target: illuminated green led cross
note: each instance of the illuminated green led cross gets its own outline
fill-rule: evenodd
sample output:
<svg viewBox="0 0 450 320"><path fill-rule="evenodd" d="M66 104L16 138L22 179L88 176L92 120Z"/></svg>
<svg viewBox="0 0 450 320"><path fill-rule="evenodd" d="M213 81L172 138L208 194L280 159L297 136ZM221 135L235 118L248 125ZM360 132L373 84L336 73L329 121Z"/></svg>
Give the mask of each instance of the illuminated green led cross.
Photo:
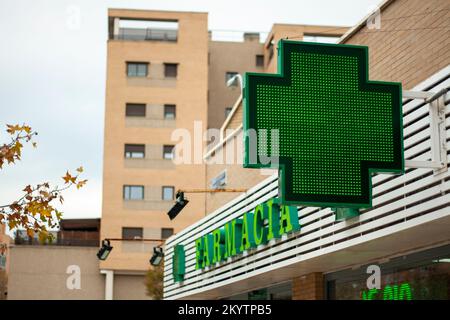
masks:
<svg viewBox="0 0 450 320"><path fill-rule="evenodd" d="M263 74L247 73L245 77L244 98L244 116L245 144L244 167L249 168L275 167L280 169L280 197L283 203L327 207L325 206L356 208L371 207L371 173L376 172L404 172L401 99L401 83L377 82L368 80L368 48L360 46L309 43L282 40L279 44L278 74ZM266 157L278 157L279 163L267 162ZM256 132L258 139L251 138L250 132Z"/></svg>

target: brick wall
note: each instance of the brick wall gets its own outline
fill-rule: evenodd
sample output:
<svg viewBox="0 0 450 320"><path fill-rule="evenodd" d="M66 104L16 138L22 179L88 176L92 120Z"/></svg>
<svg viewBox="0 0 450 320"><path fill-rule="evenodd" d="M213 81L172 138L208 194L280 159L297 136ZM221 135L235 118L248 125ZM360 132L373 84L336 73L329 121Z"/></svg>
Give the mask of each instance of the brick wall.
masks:
<svg viewBox="0 0 450 320"><path fill-rule="evenodd" d="M410 89L441 69L450 64L450 14L450 2L446 0L432 0L428 1L418 0L395 0L381 11L381 29L369 29L365 26L342 43L349 44L367 45L369 49L369 76L371 80L380 80L402 82L404 89Z"/></svg>
<svg viewBox="0 0 450 320"><path fill-rule="evenodd" d="M323 273L315 272L292 279L292 300L320 300L324 299L324 284Z"/></svg>

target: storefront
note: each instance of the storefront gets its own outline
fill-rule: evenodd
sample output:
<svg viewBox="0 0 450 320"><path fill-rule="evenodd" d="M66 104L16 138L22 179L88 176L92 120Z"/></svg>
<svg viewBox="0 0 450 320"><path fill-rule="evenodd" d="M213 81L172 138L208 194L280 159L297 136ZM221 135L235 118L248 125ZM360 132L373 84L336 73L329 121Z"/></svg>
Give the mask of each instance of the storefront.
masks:
<svg viewBox="0 0 450 320"><path fill-rule="evenodd" d="M450 241L450 172L446 170L438 172L432 168L407 168L404 174L398 175L377 174L372 178L373 208L361 211L359 216L344 220L338 220L332 208L300 207L270 208L270 203L276 202L279 195L279 181L276 173L171 238L166 243L165 256L164 299L382 299L389 300L404 299L449 299ZM404 99L403 114L405 159L409 161L426 161L431 155L430 105L419 99ZM435 93L450 86L450 66L441 70L412 90ZM379 289L368 288L366 284L369 275L366 268L370 265L380 266L381 285ZM442 96L434 102L450 116L450 101ZM281 224L275 225L268 219L261 219L265 211L275 213ZM240 247L230 245L232 237L239 242ZM445 133L449 136L450 128L447 123ZM279 231L277 236L268 236L275 231ZM450 150L448 137L446 147Z"/></svg>
<svg viewBox="0 0 450 320"><path fill-rule="evenodd" d="M450 69L445 30L428 26L446 22L444 16L432 18L423 2L387 0L371 16L375 21L382 15L381 24L368 24L369 19L364 19L340 38L338 46L283 40L277 43L277 74L245 74L242 105L237 105L232 122L242 123L213 150L218 155L235 139L242 141L245 149L240 168L227 168L226 188L241 188L244 180L252 182L245 193L221 202L201 220L167 240L165 250L164 299L306 299L405 300L449 298L450 192L450 94ZM257 179L248 172L271 167L278 171L271 176ZM435 1L433 8L445 8L445 1ZM415 15L405 16L405 10L415 11ZM211 163L217 160L209 152Z"/></svg>
<svg viewBox="0 0 450 320"><path fill-rule="evenodd" d="M368 276L366 270L369 265L327 274L325 275L324 290L326 299L331 300L450 300L450 244L416 253L397 257L383 263L379 264L382 272L380 289L368 289L366 284ZM241 294L232 296L226 299L239 300L292 300L292 281L284 283L267 288L251 291Z"/></svg>
<svg viewBox="0 0 450 320"><path fill-rule="evenodd" d="M382 272L380 289L367 289L366 283L368 275L366 271L368 266L362 266L356 269L343 270L338 272L325 275L326 287L326 298L332 300L446 300L450 300L450 246L447 245L411 254L397 257L379 265Z"/></svg>
<svg viewBox="0 0 450 320"><path fill-rule="evenodd" d="M326 299L331 300L450 300L450 244L435 248L393 258L378 265L382 271L380 289L367 289L367 265L331 273L324 275L324 291ZM277 285L232 296L225 299L236 300L292 300L292 281Z"/></svg>

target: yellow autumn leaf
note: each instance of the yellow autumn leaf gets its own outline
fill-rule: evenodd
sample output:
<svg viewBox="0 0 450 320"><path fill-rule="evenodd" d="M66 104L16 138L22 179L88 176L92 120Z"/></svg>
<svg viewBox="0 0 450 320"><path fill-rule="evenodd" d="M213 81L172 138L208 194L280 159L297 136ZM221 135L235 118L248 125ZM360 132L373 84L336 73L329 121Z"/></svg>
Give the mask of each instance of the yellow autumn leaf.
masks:
<svg viewBox="0 0 450 320"><path fill-rule="evenodd" d="M77 189L79 189L85 185L88 180L87 179L85 180L79 181L77 184Z"/></svg>
<svg viewBox="0 0 450 320"><path fill-rule="evenodd" d="M75 183L76 181L76 177L71 176L69 172L67 171L65 176L63 177L62 177L66 184L71 183L69 182Z"/></svg>
<svg viewBox="0 0 450 320"><path fill-rule="evenodd" d="M45 230L41 230L38 235L39 242L41 243L45 243L49 236L48 232Z"/></svg>
<svg viewBox="0 0 450 320"><path fill-rule="evenodd" d="M7 130L8 133L13 134L17 131L20 131L21 129L22 128L18 125L9 125L7 124L8 129Z"/></svg>
<svg viewBox="0 0 450 320"><path fill-rule="evenodd" d="M28 237L33 238L34 236L34 231L32 229L28 229L26 230L27 232Z"/></svg>
<svg viewBox="0 0 450 320"><path fill-rule="evenodd" d="M52 211L51 209L47 207L43 207L40 212L43 216L47 217L51 217L51 213Z"/></svg>
<svg viewBox="0 0 450 320"><path fill-rule="evenodd" d="M31 127L29 126L24 125L23 127L22 125L22 128L25 132L29 134L30 132L31 134Z"/></svg>

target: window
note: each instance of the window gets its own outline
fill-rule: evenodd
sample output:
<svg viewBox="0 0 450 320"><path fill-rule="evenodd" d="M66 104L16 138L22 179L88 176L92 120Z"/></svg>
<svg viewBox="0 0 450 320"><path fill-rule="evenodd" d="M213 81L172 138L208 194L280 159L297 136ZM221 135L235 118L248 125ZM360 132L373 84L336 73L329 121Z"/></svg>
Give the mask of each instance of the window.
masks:
<svg viewBox="0 0 450 320"><path fill-rule="evenodd" d="M227 107L226 109L225 107L225 117L227 118L230 113L232 109L231 107Z"/></svg>
<svg viewBox="0 0 450 320"><path fill-rule="evenodd" d="M175 119L176 115L176 106L171 104L168 104L164 105L164 118L167 119Z"/></svg>
<svg viewBox="0 0 450 320"><path fill-rule="evenodd" d="M173 145L164 145L163 148L163 159L173 159L173 155L174 147Z"/></svg>
<svg viewBox="0 0 450 320"><path fill-rule="evenodd" d="M161 231L161 237L162 239L166 239L173 235L174 233L174 229L172 228L162 228Z"/></svg>
<svg viewBox="0 0 450 320"><path fill-rule="evenodd" d="M125 158L136 158L141 159L145 157L145 145L143 144L125 144Z"/></svg>
<svg viewBox="0 0 450 320"><path fill-rule="evenodd" d="M162 189L162 200L173 200L174 198L174 187L172 186L163 186Z"/></svg>
<svg viewBox="0 0 450 320"><path fill-rule="evenodd" d="M236 75L239 73L237 72L226 72L225 81L226 85L228 82L228 81Z"/></svg>
<svg viewBox="0 0 450 320"><path fill-rule="evenodd" d="M144 198L144 186L130 185L125 185L123 188L123 198L126 200L143 200Z"/></svg>
<svg viewBox="0 0 450 320"><path fill-rule="evenodd" d="M256 55L256 66L259 67L263 67L264 65L264 56L262 55Z"/></svg>
<svg viewBox="0 0 450 320"><path fill-rule="evenodd" d="M144 104L139 104L127 103L126 106L126 116L129 117L145 117L146 115L146 105Z"/></svg>
<svg viewBox="0 0 450 320"><path fill-rule="evenodd" d="M178 64L170 63L164 63L164 67L165 77L168 78L176 78L177 76L177 68Z"/></svg>
<svg viewBox="0 0 450 320"><path fill-rule="evenodd" d="M146 77L148 72L148 63L134 62L127 62L127 76L130 77Z"/></svg>
<svg viewBox="0 0 450 320"><path fill-rule="evenodd" d="M143 237L143 228L135 227L123 227L122 230L122 238L125 239L142 239Z"/></svg>

